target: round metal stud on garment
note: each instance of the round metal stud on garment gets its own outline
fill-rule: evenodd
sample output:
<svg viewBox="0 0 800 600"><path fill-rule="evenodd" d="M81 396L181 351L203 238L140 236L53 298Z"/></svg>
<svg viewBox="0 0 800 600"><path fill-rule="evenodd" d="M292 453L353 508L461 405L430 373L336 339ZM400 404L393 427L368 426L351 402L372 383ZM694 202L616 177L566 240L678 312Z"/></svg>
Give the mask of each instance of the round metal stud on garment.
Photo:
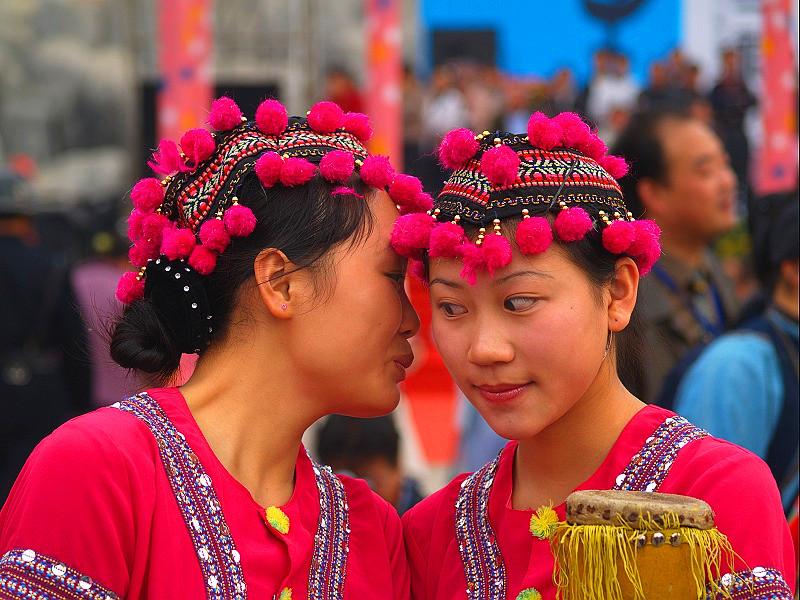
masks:
<svg viewBox="0 0 800 600"><path fill-rule="evenodd" d="M180 273L176 273L174 274L175 278L176 279L180 279L181 275Z"/></svg>
<svg viewBox="0 0 800 600"><path fill-rule="evenodd" d="M680 533L676 532L675 532L670 535L670 544L673 546L679 546L681 542L681 537Z"/></svg>
<svg viewBox="0 0 800 600"><path fill-rule="evenodd" d="M197 309L198 308L198 304L195 302L194 301L191 305L192 310L193 309Z"/></svg>
<svg viewBox="0 0 800 600"><path fill-rule="evenodd" d="M652 538L652 542L653 546L658 547L662 546L664 543L666 538L665 538L664 534L660 532L657 532L653 534Z"/></svg>
<svg viewBox="0 0 800 600"><path fill-rule="evenodd" d="M66 575L67 569L66 565L59 563L51 567L51 571L55 576L59 577L63 577Z"/></svg>
<svg viewBox="0 0 800 600"><path fill-rule="evenodd" d="M767 570L763 567L755 567L752 571L754 577L758 578L762 578L766 576L767 574Z"/></svg>
<svg viewBox="0 0 800 600"><path fill-rule="evenodd" d="M167 272L169 272L171 270L171 266L167 265L169 266L166 266L164 270Z"/></svg>
<svg viewBox="0 0 800 600"><path fill-rule="evenodd" d="M85 590L89 590L92 586L92 579L89 577L84 575L80 577L78 584L81 589Z"/></svg>
<svg viewBox="0 0 800 600"><path fill-rule="evenodd" d="M36 557L36 553L35 551L31 549L27 549L22 553L21 558L23 562L32 562Z"/></svg>
<svg viewBox="0 0 800 600"><path fill-rule="evenodd" d="M722 576L721 580L720 580L722 585L726 588L730 588L732 586L734 579L732 574L730 573L726 573L726 574Z"/></svg>
<svg viewBox="0 0 800 600"><path fill-rule="evenodd" d="M646 535L642 534L643 535L639 535L636 539L636 542L637 548L642 548L646 545L647 539Z"/></svg>
<svg viewBox="0 0 800 600"><path fill-rule="evenodd" d="M184 286L183 289L184 292L188 292L190 291L190 287L187 285L188 286Z"/></svg>

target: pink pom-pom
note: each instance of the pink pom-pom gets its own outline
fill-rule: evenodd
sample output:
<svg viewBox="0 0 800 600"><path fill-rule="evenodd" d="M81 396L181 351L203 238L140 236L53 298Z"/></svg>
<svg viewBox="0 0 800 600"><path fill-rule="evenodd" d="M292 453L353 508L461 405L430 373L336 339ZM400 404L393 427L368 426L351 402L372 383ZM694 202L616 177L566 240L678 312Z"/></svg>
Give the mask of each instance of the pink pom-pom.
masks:
<svg viewBox="0 0 800 600"><path fill-rule="evenodd" d="M266 99L259 104L255 114L255 122L258 129L263 133L267 135L279 135L285 130L288 124L288 114L286 108L278 101L274 99Z"/></svg>
<svg viewBox="0 0 800 600"><path fill-rule="evenodd" d="M370 140L373 134L373 130L368 116L362 113L354 112L345 113L343 125L344 129L357 137L360 141L365 143Z"/></svg>
<svg viewBox="0 0 800 600"><path fill-rule="evenodd" d="M191 230L183 228L167 228L163 230L161 246L161 253L167 256L170 260L174 260L188 257L196 244L196 240L194 234Z"/></svg>
<svg viewBox="0 0 800 600"><path fill-rule="evenodd" d="M636 232L636 238L627 251L629 255L633 256L639 266L640 274L645 275L650 271L653 265L657 262L661 255L660 236L660 229L654 221L650 220L639 220L632 223Z"/></svg>
<svg viewBox="0 0 800 600"><path fill-rule="evenodd" d="M124 304L129 304L144 297L144 281L138 278L137 273L128 271L124 273L119 280L116 292L116 298Z"/></svg>
<svg viewBox="0 0 800 600"><path fill-rule="evenodd" d="M344 182L351 176L354 170L354 156L349 152L338 150L334 150L327 153L321 160L319 166L321 176L331 182Z"/></svg>
<svg viewBox="0 0 800 600"><path fill-rule="evenodd" d="M180 139L180 146L185 155L187 160L192 166L196 166L206 160L213 154L215 147L215 142L213 137L210 132L205 129L199 128L187 130Z"/></svg>
<svg viewBox="0 0 800 600"><path fill-rule="evenodd" d="M600 166L607 171L610 175L616 179L621 179L628 173L628 165L624 158L612 155L606 155L599 160Z"/></svg>
<svg viewBox="0 0 800 600"><path fill-rule="evenodd" d="M546 251L550 246L553 240L553 233L549 221L543 217L532 217L524 219L518 224L515 235L516 242L520 250L524 254L539 254Z"/></svg>
<svg viewBox="0 0 800 600"><path fill-rule="evenodd" d="M201 226L199 232L199 237L203 246L218 253L224 252L230 242L230 236L222 220L214 218L206 221Z"/></svg>
<svg viewBox="0 0 800 600"><path fill-rule="evenodd" d="M157 178L146 178L137 182L131 190L130 195L133 204L135 208L142 212L151 212L160 206L164 198L164 190Z"/></svg>
<svg viewBox="0 0 800 600"><path fill-rule="evenodd" d="M507 186L512 184L516 180L520 161L519 156L509 146L501 145L492 148L485 152L481 158L480 167L482 172L493 185L498 186Z"/></svg>
<svg viewBox="0 0 800 600"><path fill-rule="evenodd" d="M465 232L460 226L450 222L443 222L435 225L430 234L429 247L429 256L432 258L438 257L453 258L459 256L459 248L465 241Z"/></svg>
<svg viewBox="0 0 800 600"><path fill-rule="evenodd" d="M142 222L147 213L142 212L138 209L134 209L130 214L128 221L128 226L127 233L130 241L134 242L142 236Z"/></svg>
<svg viewBox="0 0 800 600"><path fill-rule="evenodd" d="M484 268L485 264L482 248L471 242L466 242L459 247L459 253L462 258L462 269L459 275L471 285L475 284L477 280L477 274L480 269Z"/></svg>
<svg viewBox="0 0 800 600"><path fill-rule="evenodd" d="M565 210L560 211L554 222L554 228L557 234L560 239L567 242L578 241L584 238L587 233L593 228L593 223L591 217L583 208L577 207L572 207Z"/></svg>
<svg viewBox="0 0 800 600"><path fill-rule="evenodd" d="M413 176L400 173L396 175L389 187L388 193L393 201L398 204L412 205L417 197L423 193L422 185L420 180Z"/></svg>
<svg viewBox="0 0 800 600"><path fill-rule="evenodd" d="M364 160L359 172L361 179L367 186L378 189L383 189L391 183L395 175L395 170L391 165L387 156L376 155L369 156Z"/></svg>
<svg viewBox="0 0 800 600"><path fill-rule="evenodd" d="M194 247L188 260L189 265L198 273L201 275L208 275L214 271L217 261L217 255L213 250L208 248L203 245L198 245Z"/></svg>
<svg viewBox="0 0 800 600"><path fill-rule="evenodd" d="M636 230L632 222L618 220L605 227L602 232L602 243L605 249L614 254L622 254L627 252L636 238Z"/></svg>
<svg viewBox="0 0 800 600"><path fill-rule="evenodd" d="M322 101L315 104L309 112L307 119L311 128L317 132L322 133L332 133L343 126L345 116L343 111L336 103L328 101Z"/></svg>
<svg viewBox="0 0 800 600"><path fill-rule="evenodd" d="M222 131L226 131L237 127L242 121L242 112L236 103L230 97L222 96L212 102L209 117L209 123L215 130Z"/></svg>
<svg viewBox="0 0 800 600"><path fill-rule="evenodd" d="M561 127L562 131L561 145L567 147L579 149L587 144L590 139L594 137L589 126L585 123L577 113L571 112L562 112L552 118Z"/></svg>
<svg viewBox="0 0 800 600"><path fill-rule="evenodd" d="M411 202L400 203L400 214L406 214L414 212L425 212L430 211L433 207L433 199L431 195L425 192L421 192L415 196Z"/></svg>
<svg viewBox="0 0 800 600"><path fill-rule="evenodd" d="M140 240L146 240L157 247L162 243L163 233L165 229L175 227L164 214L152 213L145 216L141 224L141 235Z"/></svg>
<svg viewBox="0 0 800 600"><path fill-rule="evenodd" d="M156 258L159 253L157 245L151 244L143 240L136 243L128 249L128 257L131 264L137 267L144 267L147 263L148 260Z"/></svg>
<svg viewBox="0 0 800 600"><path fill-rule="evenodd" d="M600 161L607 153L608 149L605 143L597 135L594 134L583 144L577 147L577 149L596 161Z"/></svg>
<svg viewBox="0 0 800 600"><path fill-rule="evenodd" d="M432 217L423 213L412 213L399 217L395 222L392 230L390 242L392 247L397 254L409 258L419 258L423 250L428 247L430 234L434 224Z"/></svg>
<svg viewBox="0 0 800 600"><path fill-rule="evenodd" d="M157 174L167 176L172 175L178 172L183 172L191 170L185 163L175 142L170 140L161 140L156 151L152 155L151 160L146 164Z"/></svg>
<svg viewBox="0 0 800 600"><path fill-rule="evenodd" d="M424 263L421 260L409 259L407 271L410 276L416 279L420 282L427 287L428 282L427 280L426 271Z"/></svg>
<svg viewBox="0 0 800 600"><path fill-rule="evenodd" d="M236 237L246 237L255 229L256 223L256 218L251 209L245 206L239 204L235 204L226 209L224 213L223 220L226 229L231 236Z"/></svg>
<svg viewBox="0 0 800 600"><path fill-rule="evenodd" d="M475 156L479 149L479 143L475 138L475 134L470 130L466 128L460 128L452 130L446 134L438 148L439 161L445 168L454 170L463 168L470 159Z"/></svg>
<svg viewBox="0 0 800 600"><path fill-rule="evenodd" d="M295 157L291 157L284 160L280 175L280 182L285 186L293 186L304 185L313 178L316 172L316 168L314 164L303 158Z"/></svg>
<svg viewBox="0 0 800 600"><path fill-rule="evenodd" d="M546 150L550 150L560 144L563 133L562 129L558 122L551 119L541 112L537 111L531 115L527 126L527 130L529 141L532 146Z"/></svg>
<svg viewBox="0 0 800 600"><path fill-rule="evenodd" d="M512 249L509 240L503 235L490 234L485 237L482 243L483 254L483 258L486 268L490 275L494 275L495 271L503 268L512 262Z"/></svg>
<svg viewBox="0 0 800 600"><path fill-rule="evenodd" d="M279 181L284 161L282 157L277 152L268 152L261 155L257 160L254 167L255 172L263 187L269 188L275 185Z"/></svg>

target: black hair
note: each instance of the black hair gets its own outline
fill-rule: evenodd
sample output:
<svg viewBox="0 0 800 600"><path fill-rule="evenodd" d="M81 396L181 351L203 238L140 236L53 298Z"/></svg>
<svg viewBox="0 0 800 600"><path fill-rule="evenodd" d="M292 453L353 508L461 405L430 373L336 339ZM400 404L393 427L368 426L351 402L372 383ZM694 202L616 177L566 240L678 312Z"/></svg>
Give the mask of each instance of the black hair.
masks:
<svg viewBox="0 0 800 600"><path fill-rule="evenodd" d="M320 428L317 440L317 454L321 462L350 470L357 470L359 465L366 461L376 458L384 458L391 466L397 466L399 457L399 434L391 415L372 418L358 418L339 415L330 415Z"/></svg>
<svg viewBox="0 0 800 600"><path fill-rule="evenodd" d="M628 163L630 167L628 174L619 181L628 210L638 219L645 214L645 208L638 194L637 186L640 180L647 178L664 184L668 177L668 166L665 159L663 147L663 135L659 130L664 122L670 120L688 121L692 119L685 110L670 109L661 109L635 113L618 137L611 151L615 155L622 156Z"/></svg>
<svg viewBox="0 0 800 600"><path fill-rule="evenodd" d="M266 190L253 172L245 176L238 192L239 202L252 210L257 220L256 228L249 236L233 239L225 251L219 255L216 268L210 275L199 278L207 296L209 312L213 315L214 338L220 339L228 330L240 287L254 276L254 260L264 248L280 249L299 269L310 268L315 270L315 284L329 274L324 256L340 244L356 243L371 232L373 217L367 201L352 195L331 196L332 186L318 175L305 185L294 187L275 186ZM175 312L159 306L155 295L131 303L110 327L110 348L112 358L123 367L156 374L161 382L169 379L178 368L181 355L181 329L190 326L179 319L169 319L164 316ZM366 187L355 173L347 184L359 194L367 194Z"/></svg>

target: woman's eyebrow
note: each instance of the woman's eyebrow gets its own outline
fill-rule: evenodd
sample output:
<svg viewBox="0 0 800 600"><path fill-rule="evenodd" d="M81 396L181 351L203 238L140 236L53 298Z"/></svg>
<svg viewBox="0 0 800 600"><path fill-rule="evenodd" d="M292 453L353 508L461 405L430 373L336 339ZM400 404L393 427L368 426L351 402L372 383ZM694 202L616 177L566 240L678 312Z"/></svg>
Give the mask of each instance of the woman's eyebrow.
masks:
<svg viewBox="0 0 800 600"><path fill-rule="evenodd" d="M453 281L439 278L434 278L429 282L429 286L432 286L437 283L449 287L457 289L463 288L463 285Z"/></svg>
<svg viewBox="0 0 800 600"><path fill-rule="evenodd" d="M541 271L531 270L525 270L521 271L518 271L504 276L494 280L494 284L499 284L504 283L514 278L519 277L528 276L537 278L550 279L554 278L550 275Z"/></svg>

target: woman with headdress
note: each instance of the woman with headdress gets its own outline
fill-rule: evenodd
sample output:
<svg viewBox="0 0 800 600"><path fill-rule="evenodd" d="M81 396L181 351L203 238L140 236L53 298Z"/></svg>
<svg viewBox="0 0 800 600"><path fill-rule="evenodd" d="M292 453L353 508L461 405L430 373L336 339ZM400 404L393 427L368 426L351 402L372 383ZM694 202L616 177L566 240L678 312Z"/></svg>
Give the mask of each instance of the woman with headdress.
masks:
<svg viewBox="0 0 800 600"><path fill-rule="evenodd" d="M496 432L510 440L498 457L474 473L457 476L450 484L406 513L403 518L414 599L535 600L556 596L551 537L565 517L564 499L576 490L621 490L674 493L706 501L716 514L716 525L737 554L733 572L709 583L716 594L723 586L735 598L791 598L795 570L790 539L775 483L765 463L744 449L714 438L671 411L641 403L623 385L636 357L632 327L639 277L646 274L660 255L659 230L651 220L636 220L626 210L617 180L628 168L622 159L608 155L604 144L575 113L562 113L550 119L539 112L531 116L526 135L455 130L446 135L439 149L440 162L453 171L430 211L401 216L392 232L395 250L416 262L413 267L429 286L433 314L432 329L439 351L459 387ZM717 549L728 547L724 537L716 535ZM655 546L665 538L652 537Z"/></svg>
<svg viewBox="0 0 800 600"><path fill-rule="evenodd" d="M363 144L372 134L367 118L324 101L314 106L305 118L291 117L277 100L265 100L249 122L231 99L222 97L213 103L209 121L215 132L192 129L179 142L161 142L150 165L164 179L146 178L131 190L130 259L137 269L122 276L117 293L126 308L112 329L111 355L120 365L167 379L175 373L182 354L200 354L193 375L183 387L156 387L68 422L43 441L31 455L0 516L0 598L293 598L328 599L407 596L408 575L399 520L393 509L358 480L336 476L309 458L300 440L306 428L324 414L379 415L392 411L399 399L397 385L413 358L408 341L419 325L404 290L405 261L390 249L389 235L398 211L424 210L432 202L414 178L394 173L386 157L369 156Z"/></svg>

